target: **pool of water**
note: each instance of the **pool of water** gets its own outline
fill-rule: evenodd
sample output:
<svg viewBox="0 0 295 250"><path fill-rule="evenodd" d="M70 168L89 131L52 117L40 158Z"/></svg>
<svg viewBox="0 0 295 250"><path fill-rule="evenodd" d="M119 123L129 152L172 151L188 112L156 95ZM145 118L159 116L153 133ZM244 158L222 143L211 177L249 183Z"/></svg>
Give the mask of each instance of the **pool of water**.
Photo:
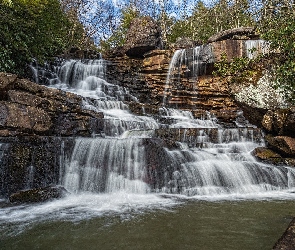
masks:
<svg viewBox="0 0 295 250"><path fill-rule="evenodd" d="M282 234L295 214L295 200L225 200L221 201L189 200L178 197L169 197L153 195L149 195L134 197L89 196L85 195L76 199L68 198L43 204L25 205L16 207L4 206L0 209L0 249L129 249L172 249L237 250L256 250L270 249Z"/></svg>

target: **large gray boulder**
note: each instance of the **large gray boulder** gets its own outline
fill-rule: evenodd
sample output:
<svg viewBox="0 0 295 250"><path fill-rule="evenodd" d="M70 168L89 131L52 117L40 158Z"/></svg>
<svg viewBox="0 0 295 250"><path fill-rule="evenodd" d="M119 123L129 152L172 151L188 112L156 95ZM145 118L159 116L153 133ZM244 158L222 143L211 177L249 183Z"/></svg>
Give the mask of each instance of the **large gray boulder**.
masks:
<svg viewBox="0 0 295 250"><path fill-rule="evenodd" d="M150 17L143 17L139 18L135 18L132 22L126 36L126 41L124 47L125 52L127 56L132 57L138 58L142 58L144 54L152 50L157 49L161 49L162 45L161 38L161 33L159 25Z"/></svg>
<svg viewBox="0 0 295 250"><path fill-rule="evenodd" d="M257 38L257 36L255 33L255 29L252 27L238 27L240 28L236 28L222 31L210 37L207 42L210 43L214 42L219 41L230 39L234 39L238 40L241 39L245 40L250 39Z"/></svg>

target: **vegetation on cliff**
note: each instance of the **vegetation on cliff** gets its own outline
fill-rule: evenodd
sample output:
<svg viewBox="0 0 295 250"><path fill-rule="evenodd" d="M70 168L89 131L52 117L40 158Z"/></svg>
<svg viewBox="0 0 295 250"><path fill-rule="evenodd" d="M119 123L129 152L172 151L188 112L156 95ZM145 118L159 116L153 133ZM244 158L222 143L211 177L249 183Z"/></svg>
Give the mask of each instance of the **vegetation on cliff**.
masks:
<svg viewBox="0 0 295 250"><path fill-rule="evenodd" d="M15 73L21 75L25 75L25 65L34 58L40 61L42 61L63 52L71 47L80 47L85 41L85 33L83 25L80 23L71 8L61 4L59 0L1 0L0 7L0 71Z"/></svg>
<svg viewBox="0 0 295 250"><path fill-rule="evenodd" d="M280 1L257 1L251 0L231 1L227 0L201 1L186 0L177 2L167 0L157 1L137 0L122 1L66 0L0 0L0 38L0 70L24 75L24 66L34 58L40 61L61 53L72 47L87 48L91 45L90 34L104 51L120 47L126 43L126 35L133 19L138 17L149 16L158 22L162 32L162 40L164 48L171 47L179 37L187 37L199 43L206 43L209 37L223 30L245 26L253 26L258 34L264 39L270 41L271 49L267 57L268 62L265 66L273 75L276 86L282 87L290 101L294 101L295 53L294 33L295 35L295 11L293 2L288 0ZM237 60L230 65L219 65L218 72L224 74L239 74L253 66L253 62L248 62Z"/></svg>

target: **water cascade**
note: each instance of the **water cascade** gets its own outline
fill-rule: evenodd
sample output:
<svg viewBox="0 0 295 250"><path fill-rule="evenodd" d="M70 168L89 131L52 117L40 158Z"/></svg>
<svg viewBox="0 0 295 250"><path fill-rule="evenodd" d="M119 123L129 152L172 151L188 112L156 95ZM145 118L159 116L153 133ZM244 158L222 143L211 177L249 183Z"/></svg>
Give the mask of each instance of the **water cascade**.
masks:
<svg viewBox="0 0 295 250"><path fill-rule="evenodd" d="M214 58L211 45L202 45L196 47L192 49L180 49L175 52L170 62L164 90L163 99L163 107L169 102L169 97L173 91L175 91L181 86L180 81L186 78L190 78L195 81L198 76L206 74L210 69L214 60Z"/></svg>
<svg viewBox="0 0 295 250"><path fill-rule="evenodd" d="M275 166L257 162L251 153L257 146L263 145L262 131L254 127L242 128L224 128L209 114L202 119L195 119L190 111L184 111L167 107L160 108L158 116L153 117L152 115L140 116L132 114L128 107L128 100L137 101L136 97L129 94L127 90L117 85L106 82L103 78L106 63L101 59L83 62L72 60L64 62L60 67L56 67L56 78L50 80L50 86L77 93L85 97L84 108L100 111L104 113L105 137L98 136L93 138L78 138L71 157L64 165L61 171L60 184L73 193L87 192L102 193L111 193L121 191L129 193L146 194L152 192L180 194L197 197L252 196L281 191L290 192L295 187L295 170L286 166ZM171 79L180 78L180 69L187 66L187 71L197 76L206 70L206 63L212 61L212 54L203 52L211 50L205 46L200 46L189 52L185 50L176 51L170 66L166 84L165 92L168 93L171 86ZM33 173L33 167L28 174ZM190 60L187 53L191 53Z"/></svg>
<svg viewBox="0 0 295 250"><path fill-rule="evenodd" d="M270 43L264 40L247 40L246 42L245 40L246 54L249 59L254 59L260 54L264 54L268 53L270 49Z"/></svg>

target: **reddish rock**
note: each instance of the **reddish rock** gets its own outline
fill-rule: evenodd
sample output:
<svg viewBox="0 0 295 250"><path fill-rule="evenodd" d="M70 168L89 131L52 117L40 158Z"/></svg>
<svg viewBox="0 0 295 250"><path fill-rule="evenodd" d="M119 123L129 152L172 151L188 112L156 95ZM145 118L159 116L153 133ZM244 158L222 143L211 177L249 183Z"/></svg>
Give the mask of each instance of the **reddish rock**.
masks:
<svg viewBox="0 0 295 250"><path fill-rule="evenodd" d="M241 57L245 56L245 41L243 40L226 40L222 41L218 41L210 43L211 44L215 62L223 61L222 60L223 55L225 55L228 62L232 61L234 58Z"/></svg>

